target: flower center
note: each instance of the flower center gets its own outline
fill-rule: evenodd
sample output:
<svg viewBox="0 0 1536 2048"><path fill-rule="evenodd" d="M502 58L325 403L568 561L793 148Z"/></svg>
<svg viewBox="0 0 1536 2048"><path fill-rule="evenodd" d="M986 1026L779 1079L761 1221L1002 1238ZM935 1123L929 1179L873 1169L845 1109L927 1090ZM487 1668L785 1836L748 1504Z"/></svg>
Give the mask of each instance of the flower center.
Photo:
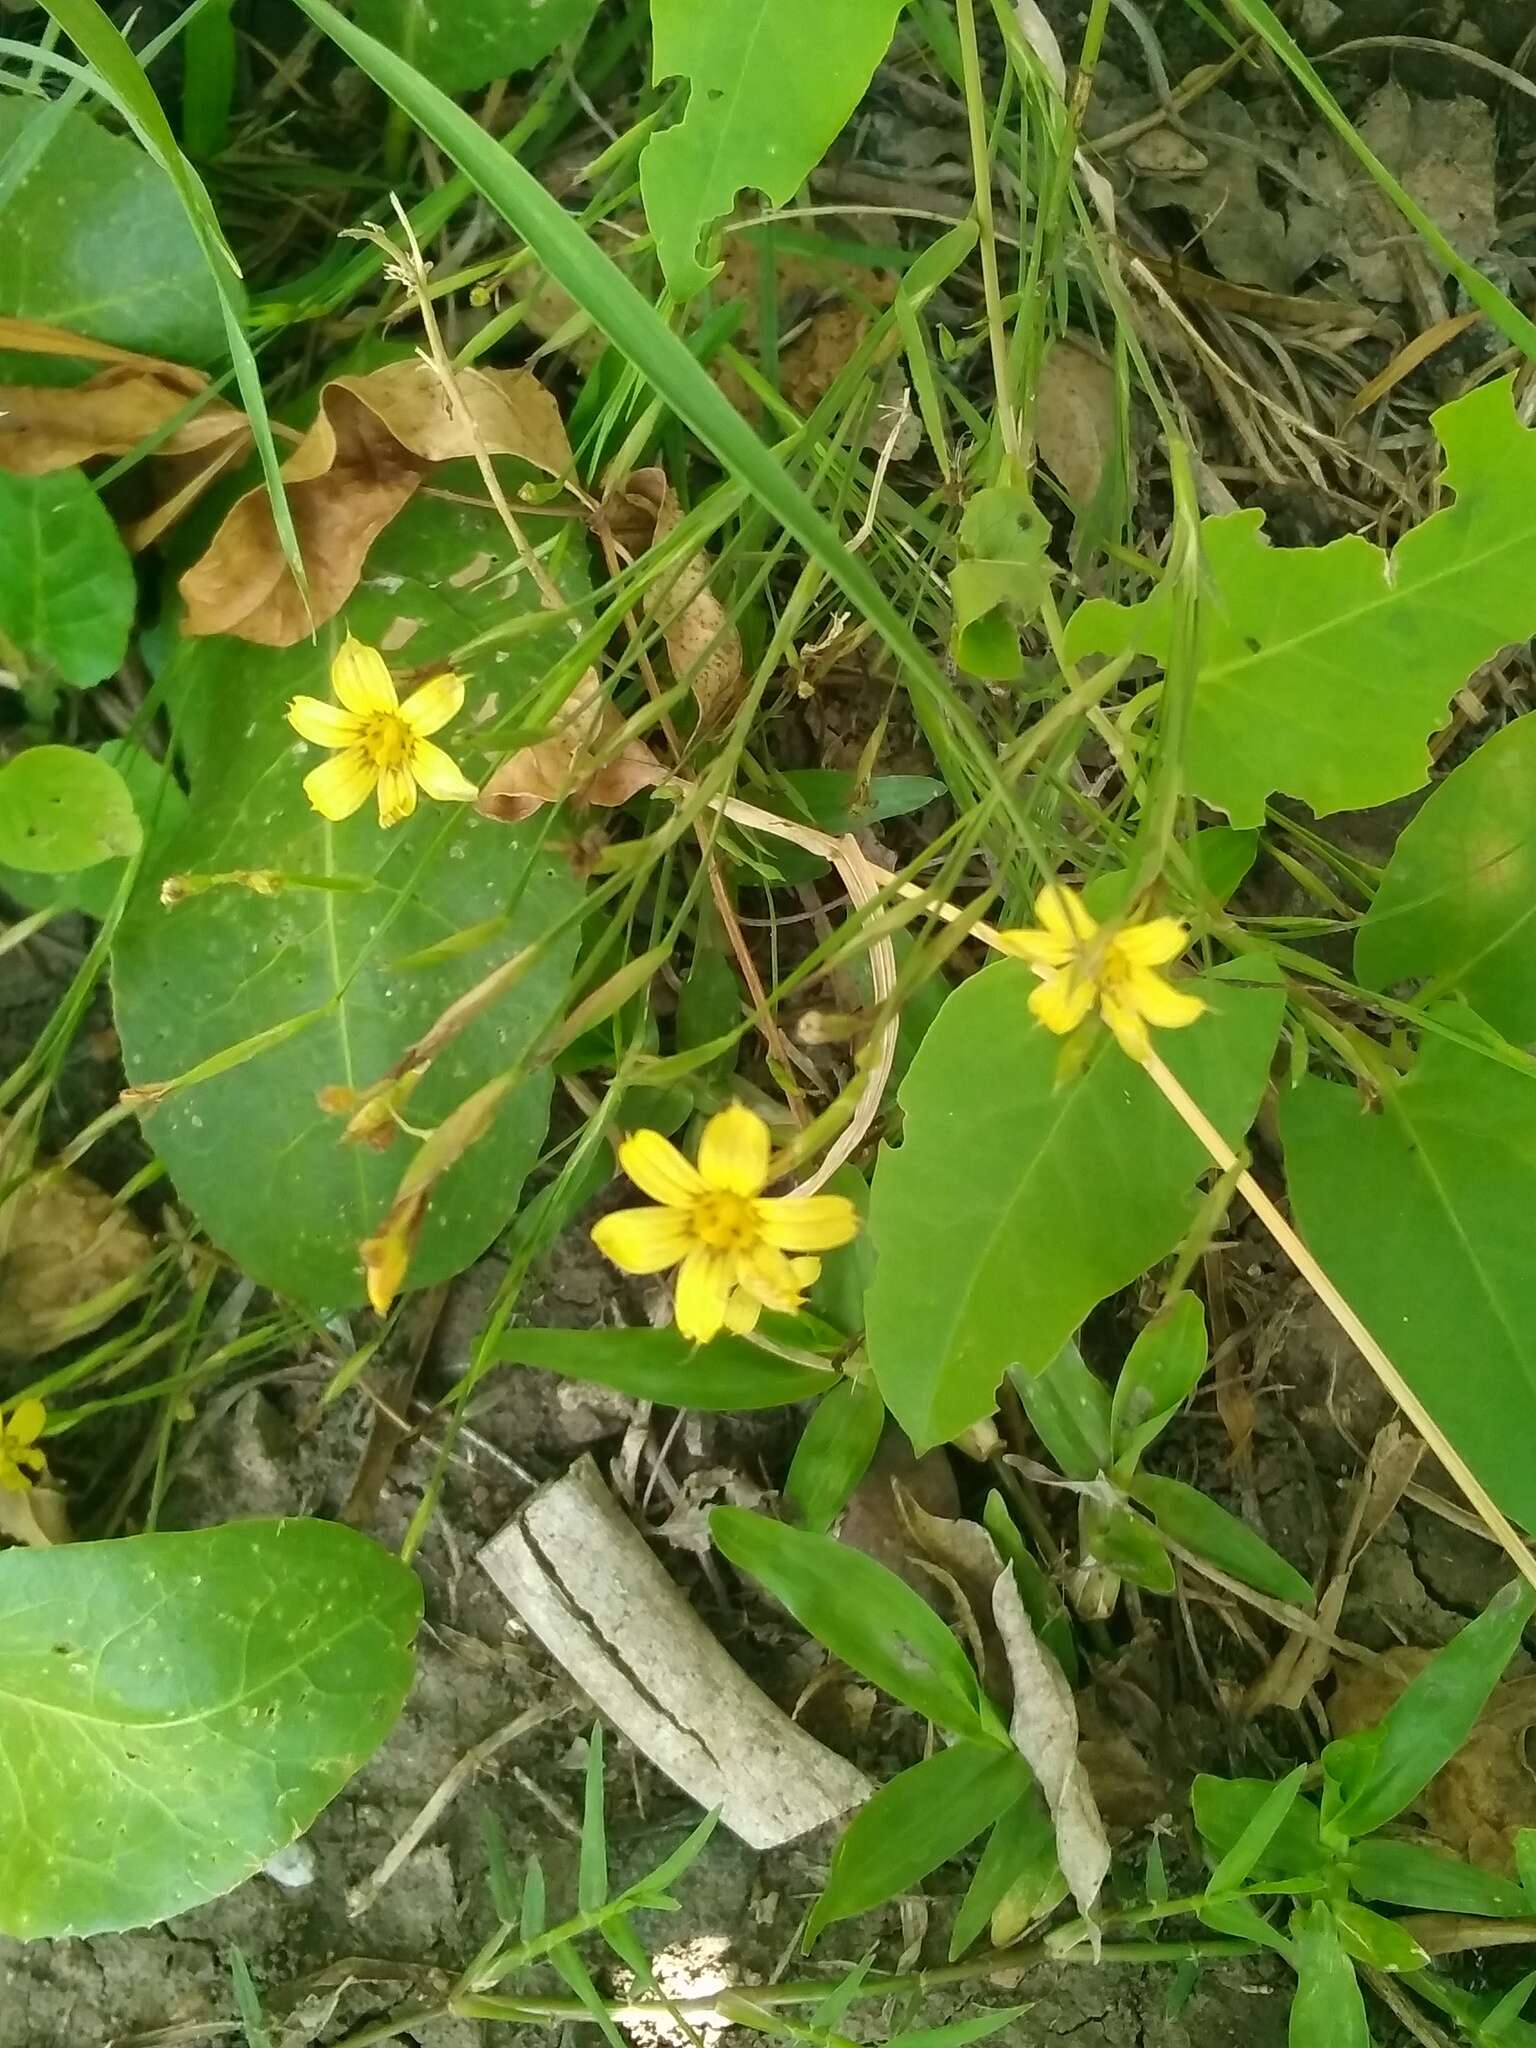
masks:
<svg viewBox="0 0 1536 2048"><path fill-rule="evenodd" d="M379 712L367 720L361 738L361 744L375 768L381 771L403 767L410 756L413 735L410 728L398 714L391 712Z"/></svg>
<svg viewBox="0 0 1536 2048"><path fill-rule="evenodd" d="M755 1207L751 1199L729 1191L712 1190L697 1197L693 1205L691 1220L694 1236L707 1248L738 1253L747 1250L757 1243L760 1233Z"/></svg>

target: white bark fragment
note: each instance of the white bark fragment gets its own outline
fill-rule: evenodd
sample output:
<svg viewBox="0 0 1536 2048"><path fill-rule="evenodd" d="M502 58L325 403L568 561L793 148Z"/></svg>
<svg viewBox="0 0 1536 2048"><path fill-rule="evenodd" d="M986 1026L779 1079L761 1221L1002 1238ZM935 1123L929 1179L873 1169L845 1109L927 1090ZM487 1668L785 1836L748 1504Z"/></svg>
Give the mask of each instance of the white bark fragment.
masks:
<svg viewBox="0 0 1536 2048"><path fill-rule="evenodd" d="M706 1628L613 1499L590 1458L583 1457L562 1477L540 1489L478 1555L482 1565L522 1619L607 1718L664 1772L752 1848L774 1848L822 1826L862 1803L874 1789L862 1774L795 1724L750 1681Z"/></svg>

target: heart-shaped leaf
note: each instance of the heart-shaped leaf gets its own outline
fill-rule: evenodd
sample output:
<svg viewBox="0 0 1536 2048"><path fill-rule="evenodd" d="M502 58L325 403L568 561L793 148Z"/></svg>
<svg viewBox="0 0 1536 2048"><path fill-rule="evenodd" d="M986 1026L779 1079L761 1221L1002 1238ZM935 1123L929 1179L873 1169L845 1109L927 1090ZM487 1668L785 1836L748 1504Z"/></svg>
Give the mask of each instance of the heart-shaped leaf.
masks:
<svg viewBox="0 0 1536 2048"><path fill-rule="evenodd" d="M340 1524L291 1518L0 1554L0 1932L22 1939L91 1935L159 1921L226 1892L304 1831L390 1731L410 1683L421 1599L416 1577L386 1550Z"/></svg>

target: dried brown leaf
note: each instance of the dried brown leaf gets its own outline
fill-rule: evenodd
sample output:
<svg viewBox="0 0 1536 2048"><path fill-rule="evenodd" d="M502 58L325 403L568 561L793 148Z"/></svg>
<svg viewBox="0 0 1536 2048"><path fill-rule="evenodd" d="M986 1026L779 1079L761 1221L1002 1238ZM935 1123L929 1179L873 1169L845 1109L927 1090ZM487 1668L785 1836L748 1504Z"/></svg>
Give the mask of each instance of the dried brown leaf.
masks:
<svg viewBox="0 0 1536 2048"><path fill-rule="evenodd" d="M202 559L184 574L179 585L187 608L182 630L189 635L225 633L265 646L291 646L336 614L357 584L369 546L437 463L474 456L477 438L490 455L515 456L554 478L570 468L570 449L554 399L528 371L461 370L455 380L463 411L453 404L431 365L415 357L360 376L333 379L324 386L315 423L283 466L283 477L309 585L307 603L284 559L266 492L260 486L242 496L231 509Z"/></svg>
<svg viewBox="0 0 1536 2048"><path fill-rule="evenodd" d="M744 684L741 636L708 583L714 567L710 554L702 548L680 565L669 569L646 591L645 610L660 624L674 676L689 683L697 703L701 728L717 729L727 722L741 699ZM630 537L638 525L643 545L664 543L683 517L679 500L661 468L651 468L631 473L621 493L630 516Z"/></svg>
<svg viewBox="0 0 1536 2048"><path fill-rule="evenodd" d="M153 1255L152 1243L136 1221L82 1175L38 1162L0 1208L0 1355L29 1360L70 1337L82 1335L109 1318L137 1289ZM27 1169L27 1157L18 1126L0 1117L0 1183Z"/></svg>
<svg viewBox="0 0 1536 2048"><path fill-rule="evenodd" d="M631 738L615 755L609 750L625 723L603 692L595 671L588 670L565 703L556 729L545 739L519 750L498 768L482 788L476 807L482 814L502 822L518 823L545 805L567 800L611 808L664 778L667 771L645 742Z"/></svg>
<svg viewBox="0 0 1536 2048"><path fill-rule="evenodd" d="M1056 1833L1058 1862L1081 1914L1090 1919L1111 1862L1109 1843L1079 1751L1079 1727L1074 1697L1059 1664L1037 1639L1011 1571L1000 1574L993 1589L993 1613L1012 1672L1014 1699L1010 1730L1014 1742L1035 1773L1050 1810Z"/></svg>
<svg viewBox="0 0 1536 2048"><path fill-rule="evenodd" d="M1062 337L1051 344L1042 361L1035 396L1035 435L1040 456L1077 507L1085 509L1094 499L1115 446L1117 430L1116 382L1112 369L1096 352L1072 338Z"/></svg>
<svg viewBox="0 0 1536 2048"><path fill-rule="evenodd" d="M208 379L200 372L165 360L118 350L46 324L0 318L0 347L108 363L101 372L74 386L0 385L0 471L34 477L101 457L126 455L208 389ZM159 441L153 460L162 498L156 509L127 530L129 545L140 548L167 528L219 475L243 457L251 443L246 415L221 399L211 397Z"/></svg>

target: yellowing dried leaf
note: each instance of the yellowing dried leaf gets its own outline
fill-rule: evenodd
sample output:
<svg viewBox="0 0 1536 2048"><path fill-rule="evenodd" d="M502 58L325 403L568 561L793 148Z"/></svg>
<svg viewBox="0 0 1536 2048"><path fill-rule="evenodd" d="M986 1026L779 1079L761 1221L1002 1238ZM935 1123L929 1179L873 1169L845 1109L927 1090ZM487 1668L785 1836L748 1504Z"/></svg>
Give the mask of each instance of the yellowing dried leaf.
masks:
<svg viewBox="0 0 1536 2048"><path fill-rule="evenodd" d="M519 750L497 769L482 788L475 807L484 815L506 823L518 823L545 805L567 800L610 808L663 779L667 771L644 741L632 739L615 755L608 750L625 723L603 692L595 671L588 670L565 703L555 730L545 739Z"/></svg>
<svg viewBox="0 0 1536 2048"><path fill-rule="evenodd" d="M725 608L708 586L714 566L710 554L702 548L679 566L667 569L646 591L645 610L660 624L674 676L689 683L697 702L701 729L717 729L727 722L741 699L744 683L741 639ZM632 472L621 493L632 516L644 519L652 543L664 543L683 517L679 499L660 468Z"/></svg>
<svg viewBox="0 0 1536 2048"><path fill-rule="evenodd" d="M107 363L109 367L75 386L0 385L0 471L35 477L99 457L126 455L208 389L204 374L169 361L113 348L42 323L0 318L0 347ZM170 430L158 444L153 458L162 493L160 505L126 533L130 544L139 548L164 530L216 477L243 457L251 441L245 414L220 399L208 397L196 412Z"/></svg>
<svg viewBox="0 0 1536 2048"><path fill-rule="evenodd" d="M1110 1865L1110 1849L1104 1827L1079 1751L1079 1728L1076 1707L1066 1677L1051 1653L1040 1644L1025 1609L1011 1570L1000 1574L993 1589L993 1614L1005 1648L1013 1681L1014 1698L1010 1729L1014 1743L1034 1771L1051 1813L1056 1833L1058 1862L1081 1914L1090 1918Z"/></svg>
<svg viewBox="0 0 1536 2048"><path fill-rule="evenodd" d="M225 633L267 646L291 646L336 614L356 586L370 544L413 494L433 464L474 455L477 439L491 455L515 456L554 478L564 475L571 463L569 446L554 398L527 371L460 370L455 379L463 410L454 405L429 363L412 358L360 376L336 378L322 388L318 418L283 466L283 478L309 584L307 603L283 557L266 491L255 487L234 504L202 559L180 578L187 609L182 631L190 635Z"/></svg>
<svg viewBox="0 0 1536 2048"><path fill-rule="evenodd" d="M153 1255L152 1243L136 1221L82 1175L37 1161L19 1187L0 1206L0 1355L28 1359L99 1326L139 1290ZM17 1125L0 1117L0 1183L27 1169L27 1157Z"/></svg>
<svg viewBox="0 0 1536 2048"><path fill-rule="evenodd" d="M1117 430L1117 407L1115 374L1097 353L1072 338L1056 339L1043 357L1035 394L1035 435L1039 454L1075 505L1085 509L1094 499L1115 446Z"/></svg>

